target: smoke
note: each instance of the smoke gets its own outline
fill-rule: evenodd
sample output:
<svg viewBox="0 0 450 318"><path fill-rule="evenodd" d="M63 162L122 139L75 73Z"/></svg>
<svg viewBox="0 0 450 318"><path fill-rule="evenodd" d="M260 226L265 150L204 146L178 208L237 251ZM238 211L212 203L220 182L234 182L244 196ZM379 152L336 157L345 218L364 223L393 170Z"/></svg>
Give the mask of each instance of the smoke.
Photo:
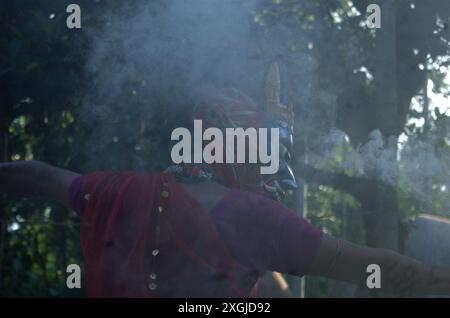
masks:
<svg viewBox="0 0 450 318"><path fill-rule="evenodd" d="M427 139L410 137L400 142L398 138L392 137L386 138L379 130L375 130L370 133L366 142L353 151L346 152L337 168L343 172L350 172L354 175L360 175L375 180L379 180L386 184L395 188L399 187L404 191L412 196L424 209L431 209L433 203L436 199L436 191L446 191L450 185L449 167L446 156L439 152L439 138L433 135ZM332 159L336 154L337 149L344 147L349 147L349 140L345 133L334 128L327 134L320 137L319 142L322 146L319 150L321 156L325 159Z"/></svg>
<svg viewBox="0 0 450 318"><path fill-rule="evenodd" d="M247 2L245 7L241 1L200 1L172 1L138 2L125 10L121 10L119 14L108 15L105 19L104 28L98 34L94 34L94 45L88 67L97 77L99 93L114 99L127 92L124 83L137 78L145 80L146 90L153 94L155 89L170 89L170 82L183 81L185 86L194 90L199 86L211 81L232 81L238 79L242 72L248 71L248 56L251 44L249 32L250 28L249 14L245 8L252 2Z"/></svg>
<svg viewBox="0 0 450 318"><path fill-rule="evenodd" d="M180 124L195 102L196 97L209 90L226 86L238 87L249 95L262 88L268 62L263 67L258 53L260 40L255 34L250 12L257 9L257 1L242 1L193 0L189 1L139 1L124 5L114 12L105 12L101 28L90 31L91 46L86 67L91 83L82 111L82 116L85 122L91 125L93 133L88 143L91 160L99 165L98 154L110 150L107 145L128 143L128 148L145 149L144 143L156 135L163 139L168 139L168 131ZM165 131L150 131L155 122L169 125ZM148 137L144 142L138 143L141 137Z"/></svg>
<svg viewBox="0 0 450 318"><path fill-rule="evenodd" d="M232 86L249 95L261 105L264 98L264 81L270 63L281 56L289 75L290 101L296 107L297 145L308 139L308 149L325 158L333 156L336 147L348 143L349 136L335 128L343 83L353 76L352 81L361 82L360 92L364 89L364 81L359 81L358 74L346 74L342 69L359 69L362 63L359 43L348 44L345 53L335 49L347 35L319 23L306 32L289 21L277 21L262 31L255 23L254 17L264 1L189 0L185 1L137 1L104 13L101 27L90 31L91 47L86 68L92 84L81 111L82 118L89 126L92 133L85 145L89 152L88 168L160 169L151 162L164 162L164 158L169 155L168 143L171 130L184 124L182 119L187 117L198 96L211 89ZM439 177L444 185L450 183L444 179L446 164L435 151L434 141L409 140L398 150L397 138L387 138L375 129L356 151L356 155L345 156L339 164L340 169L378 179L392 186L401 184L423 202L431 202L430 179ZM369 116L365 108L357 107L349 119L354 128L364 122L359 116ZM356 105L368 104L359 92L352 91L347 100L354 100ZM299 157L305 153L302 148L295 156ZM315 14L313 5L308 12ZM319 65L318 60L329 62ZM326 71L327 76L318 76Z"/></svg>
<svg viewBox="0 0 450 318"><path fill-rule="evenodd" d="M439 138L433 136L425 140L415 139L410 138L404 145L400 154L400 162L401 176L404 183L408 190L416 195L420 202L424 204L425 208L430 209L432 204L438 199L435 193L441 193L444 201L449 202L446 198L446 192L450 185L450 168L448 162L448 157L439 150ZM441 206L439 213L445 213L448 208L448 203L444 203L447 207Z"/></svg>

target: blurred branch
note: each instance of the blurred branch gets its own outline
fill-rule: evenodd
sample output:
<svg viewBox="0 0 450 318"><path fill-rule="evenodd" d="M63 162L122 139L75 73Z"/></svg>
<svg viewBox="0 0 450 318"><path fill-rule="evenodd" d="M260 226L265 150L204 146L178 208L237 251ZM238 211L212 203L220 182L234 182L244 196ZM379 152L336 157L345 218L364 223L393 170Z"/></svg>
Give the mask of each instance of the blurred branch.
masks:
<svg viewBox="0 0 450 318"><path fill-rule="evenodd" d="M365 194L371 186L371 180L363 177L353 177L340 173L335 173L318 169L310 165L301 162L297 162L296 169L300 177L304 178L306 182L328 186L336 189L341 190L353 195L356 199L362 203L368 197Z"/></svg>

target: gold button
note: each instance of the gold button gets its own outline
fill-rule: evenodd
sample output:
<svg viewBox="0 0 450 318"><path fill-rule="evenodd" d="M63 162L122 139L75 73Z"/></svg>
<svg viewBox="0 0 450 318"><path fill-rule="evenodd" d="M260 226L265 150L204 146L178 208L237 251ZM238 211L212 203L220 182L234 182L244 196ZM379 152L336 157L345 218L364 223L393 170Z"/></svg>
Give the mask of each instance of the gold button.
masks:
<svg viewBox="0 0 450 318"><path fill-rule="evenodd" d="M150 279L155 280L157 279L157 274L156 273L152 273L149 275Z"/></svg>
<svg viewBox="0 0 450 318"><path fill-rule="evenodd" d="M85 194L84 197L84 199L88 201L89 200L91 199L91 194L87 193L89 194Z"/></svg>
<svg viewBox="0 0 450 318"><path fill-rule="evenodd" d="M156 284L152 282L152 283L149 284L148 287L150 290L156 290L157 289L157 285Z"/></svg>
<svg viewBox="0 0 450 318"><path fill-rule="evenodd" d="M169 196L169 192L165 190L161 192L162 197L167 198Z"/></svg>
<svg viewBox="0 0 450 318"><path fill-rule="evenodd" d="M159 253L159 249L155 249L152 251L152 255L154 256L157 256Z"/></svg>
<svg viewBox="0 0 450 318"><path fill-rule="evenodd" d="M160 214L161 213L163 212L163 207L162 206L158 206L158 210Z"/></svg>

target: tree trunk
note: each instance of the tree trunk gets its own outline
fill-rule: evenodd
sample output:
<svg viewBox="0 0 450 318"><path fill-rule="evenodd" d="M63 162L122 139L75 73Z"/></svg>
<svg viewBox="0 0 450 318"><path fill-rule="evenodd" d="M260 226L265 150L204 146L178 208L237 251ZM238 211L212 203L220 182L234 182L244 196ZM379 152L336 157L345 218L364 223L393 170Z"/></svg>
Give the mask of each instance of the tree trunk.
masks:
<svg viewBox="0 0 450 318"><path fill-rule="evenodd" d="M381 28L376 30L376 44L374 76L376 90L374 116L372 116L373 126L378 128L384 136L389 137L389 141L383 151L387 150L392 154L385 164L389 165L393 174L389 178L390 187L385 186L383 181L378 178L378 170L372 171L374 179L368 185L366 191L366 198L362 205L365 214L366 242L369 246L387 248L398 251L399 245L399 217L397 191L397 172L398 166L396 157L398 136L401 125L398 111L397 84L397 64L396 17L397 13L395 0L386 0L381 6L381 13L382 21ZM367 164L367 171L371 174L372 167Z"/></svg>
<svg viewBox="0 0 450 318"><path fill-rule="evenodd" d="M0 193L0 291L2 288L3 284L2 278L3 268L2 264L3 264L4 249L6 230L6 220L5 205L5 201L4 194ZM3 112L0 108L0 162L4 162L7 161L8 154L7 147L7 130L6 117L3 109Z"/></svg>

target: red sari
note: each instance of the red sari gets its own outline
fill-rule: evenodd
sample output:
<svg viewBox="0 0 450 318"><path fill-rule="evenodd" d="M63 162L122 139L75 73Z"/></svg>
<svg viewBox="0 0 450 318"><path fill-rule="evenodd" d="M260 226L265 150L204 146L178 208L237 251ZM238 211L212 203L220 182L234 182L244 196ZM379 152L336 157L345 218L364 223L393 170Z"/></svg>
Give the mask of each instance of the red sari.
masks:
<svg viewBox="0 0 450 318"><path fill-rule="evenodd" d="M136 297L159 296L157 282L163 271L169 271L158 260L162 258L172 257L172 262L184 268L188 267L190 272L185 274L197 279L200 286L205 281L216 280L203 285L197 296L237 296L241 295L234 281L234 262L206 213L196 201L185 195L182 188L174 181L172 176L164 173L151 174L97 172L84 177L82 186L86 202L84 207L81 234L87 285L87 295L93 297ZM178 285L176 280L169 285ZM178 259L173 259L172 255L178 255ZM173 290L184 290L182 286ZM181 292L178 296L188 296ZM219 282L220 290L216 290ZM171 272L164 275L171 276ZM170 294L171 290L164 290Z"/></svg>
<svg viewBox="0 0 450 318"><path fill-rule="evenodd" d="M306 273L318 248L322 235L321 231L296 215L282 204L256 194L239 190L230 190L212 211L207 211L177 183L172 175L165 173L95 172L78 178L71 184L70 195L72 206L82 217L81 235L87 291L87 297L249 297L259 276L265 271L276 271L301 276Z"/></svg>

